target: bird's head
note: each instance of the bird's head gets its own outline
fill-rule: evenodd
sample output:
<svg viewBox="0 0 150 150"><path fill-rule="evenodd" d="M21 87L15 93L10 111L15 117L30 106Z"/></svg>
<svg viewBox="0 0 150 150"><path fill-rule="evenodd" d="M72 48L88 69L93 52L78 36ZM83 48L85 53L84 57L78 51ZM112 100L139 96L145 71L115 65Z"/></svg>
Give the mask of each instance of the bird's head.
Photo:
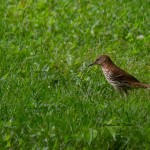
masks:
<svg viewBox="0 0 150 150"><path fill-rule="evenodd" d="M88 66L96 65L100 65L103 66L108 63L112 62L109 56L105 55L101 55L95 60L96 61Z"/></svg>

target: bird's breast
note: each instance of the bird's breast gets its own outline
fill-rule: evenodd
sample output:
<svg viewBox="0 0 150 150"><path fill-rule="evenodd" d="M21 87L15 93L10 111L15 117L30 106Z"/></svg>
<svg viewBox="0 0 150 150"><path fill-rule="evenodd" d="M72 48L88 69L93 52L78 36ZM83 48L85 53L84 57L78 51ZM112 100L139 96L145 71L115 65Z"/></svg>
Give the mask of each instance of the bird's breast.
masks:
<svg viewBox="0 0 150 150"><path fill-rule="evenodd" d="M114 80L114 76L112 71L109 70L111 69L103 68L102 69L102 70L104 74L106 79L112 86L116 87L117 83L118 84L120 83L116 80Z"/></svg>
<svg viewBox="0 0 150 150"><path fill-rule="evenodd" d="M103 68L102 69L102 70L107 80L109 81L112 75L111 71L109 69Z"/></svg>

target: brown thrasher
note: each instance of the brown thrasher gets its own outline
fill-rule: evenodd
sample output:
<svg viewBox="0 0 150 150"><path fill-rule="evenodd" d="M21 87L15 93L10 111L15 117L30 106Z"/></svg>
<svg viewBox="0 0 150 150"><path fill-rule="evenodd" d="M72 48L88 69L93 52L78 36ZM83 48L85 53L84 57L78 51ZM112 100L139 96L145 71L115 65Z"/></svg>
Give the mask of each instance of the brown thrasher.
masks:
<svg viewBox="0 0 150 150"><path fill-rule="evenodd" d="M95 62L89 65L89 66L96 65L101 65L103 72L107 80L113 87L121 92L125 93L126 94L127 94L127 90L133 87L142 88L150 88L150 84L146 84L142 83L139 81L133 76L129 74L114 64L109 56L105 55L102 55L98 57Z"/></svg>

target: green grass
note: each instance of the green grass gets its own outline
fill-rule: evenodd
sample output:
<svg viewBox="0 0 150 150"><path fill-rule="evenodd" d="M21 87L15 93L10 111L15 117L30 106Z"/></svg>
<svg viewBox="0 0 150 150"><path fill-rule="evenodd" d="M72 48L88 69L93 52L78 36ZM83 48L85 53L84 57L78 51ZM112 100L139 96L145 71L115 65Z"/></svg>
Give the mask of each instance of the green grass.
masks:
<svg viewBox="0 0 150 150"><path fill-rule="evenodd" d="M78 0L74 1L64 0L60 1L54 0L40 0L36 1L28 0L1 0L0 9L0 149L44 149L66 149L70 150L77 149L142 149L150 149L150 91L142 89L130 91L129 96L125 98L120 95L107 83L99 67L88 68L87 66L100 54L106 54L110 55L114 62L143 82L150 82L150 21L150 11L149 7L150 3L148 0L119 1L115 0L102 0L98 1Z"/></svg>

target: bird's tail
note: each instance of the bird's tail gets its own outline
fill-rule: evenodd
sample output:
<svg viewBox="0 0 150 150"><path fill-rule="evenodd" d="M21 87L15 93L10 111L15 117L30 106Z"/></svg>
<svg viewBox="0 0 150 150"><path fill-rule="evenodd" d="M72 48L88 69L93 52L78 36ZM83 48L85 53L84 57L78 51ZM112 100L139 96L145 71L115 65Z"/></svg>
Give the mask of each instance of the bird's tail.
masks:
<svg viewBox="0 0 150 150"><path fill-rule="evenodd" d="M131 85L138 88L150 88L150 84L146 84L139 82L135 82Z"/></svg>

